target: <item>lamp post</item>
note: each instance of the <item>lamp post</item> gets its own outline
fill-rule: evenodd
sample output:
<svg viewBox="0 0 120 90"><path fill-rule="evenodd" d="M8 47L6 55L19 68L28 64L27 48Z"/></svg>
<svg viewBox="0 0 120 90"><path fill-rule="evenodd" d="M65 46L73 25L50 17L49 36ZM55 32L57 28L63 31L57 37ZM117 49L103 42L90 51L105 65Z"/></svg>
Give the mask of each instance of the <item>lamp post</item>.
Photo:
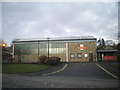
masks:
<svg viewBox="0 0 120 90"><path fill-rule="evenodd" d="M47 38L48 42L48 61L49 59L49 39L51 38Z"/></svg>

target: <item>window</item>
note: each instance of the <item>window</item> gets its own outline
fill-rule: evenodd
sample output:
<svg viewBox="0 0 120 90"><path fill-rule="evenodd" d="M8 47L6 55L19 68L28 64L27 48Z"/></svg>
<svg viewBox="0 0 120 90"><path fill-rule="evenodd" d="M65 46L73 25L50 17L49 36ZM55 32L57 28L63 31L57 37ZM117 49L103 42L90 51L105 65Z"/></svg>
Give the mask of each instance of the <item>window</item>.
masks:
<svg viewBox="0 0 120 90"><path fill-rule="evenodd" d="M88 57L88 54L84 54L84 57Z"/></svg>
<svg viewBox="0 0 120 90"><path fill-rule="evenodd" d="M80 47L83 47L85 45L81 44L80 43Z"/></svg>
<svg viewBox="0 0 120 90"><path fill-rule="evenodd" d="M64 43L59 43L55 42L57 43L51 43L51 44L50 48L49 46L50 54L66 54L66 44Z"/></svg>
<svg viewBox="0 0 120 90"><path fill-rule="evenodd" d="M74 53L71 53L70 56L70 58L75 58L75 57Z"/></svg>
<svg viewBox="0 0 120 90"><path fill-rule="evenodd" d="M77 56L78 58L82 58L82 54L80 53L78 53Z"/></svg>
<svg viewBox="0 0 120 90"><path fill-rule="evenodd" d="M28 43L26 42L24 43L20 44L22 43L16 44L14 45L15 49L14 48L15 52L15 55L21 54L22 55L38 55L38 46L39 48L39 54L43 54L43 55L48 53L48 43L46 42L38 42L40 43L36 42L34 42ZM60 42L52 42L54 43L50 42L49 45L49 54L66 54L66 43Z"/></svg>

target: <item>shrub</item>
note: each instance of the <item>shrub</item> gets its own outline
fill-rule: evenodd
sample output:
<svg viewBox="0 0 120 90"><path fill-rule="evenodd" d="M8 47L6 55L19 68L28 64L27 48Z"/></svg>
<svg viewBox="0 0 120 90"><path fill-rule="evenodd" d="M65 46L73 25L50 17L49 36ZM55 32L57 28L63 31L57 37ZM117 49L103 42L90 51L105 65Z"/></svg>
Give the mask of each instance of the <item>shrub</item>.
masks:
<svg viewBox="0 0 120 90"><path fill-rule="evenodd" d="M39 62L37 63L41 64L45 64L47 59L47 56L43 55L39 57Z"/></svg>
<svg viewBox="0 0 120 90"><path fill-rule="evenodd" d="M50 58L46 60L46 64L54 65L59 63L60 59L59 57L48 57Z"/></svg>

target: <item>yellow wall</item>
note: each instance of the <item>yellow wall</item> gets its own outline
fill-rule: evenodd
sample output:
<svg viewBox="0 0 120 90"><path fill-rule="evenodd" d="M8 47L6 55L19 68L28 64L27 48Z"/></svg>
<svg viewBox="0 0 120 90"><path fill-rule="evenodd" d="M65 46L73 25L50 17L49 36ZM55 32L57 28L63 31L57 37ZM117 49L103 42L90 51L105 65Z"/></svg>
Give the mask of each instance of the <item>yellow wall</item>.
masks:
<svg viewBox="0 0 120 90"><path fill-rule="evenodd" d="M94 42L86 42L84 43L68 43L68 61L71 62L88 62L89 60L89 53L93 53L93 61L95 61L96 51L96 43ZM82 46L87 48L83 50L80 50L77 48L81 46L79 45L82 44L85 46ZM73 53L75 54L75 58L73 59L70 58L70 54ZM78 53L82 53L82 58L78 58L77 55ZM84 57L84 54L88 54L88 57Z"/></svg>

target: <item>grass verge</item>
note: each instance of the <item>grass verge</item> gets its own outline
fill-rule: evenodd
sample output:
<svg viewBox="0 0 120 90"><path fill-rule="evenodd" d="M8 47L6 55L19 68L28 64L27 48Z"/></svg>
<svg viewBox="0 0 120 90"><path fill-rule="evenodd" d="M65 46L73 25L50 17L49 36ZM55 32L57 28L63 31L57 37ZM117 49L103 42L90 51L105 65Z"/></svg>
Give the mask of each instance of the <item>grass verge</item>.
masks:
<svg viewBox="0 0 120 90"><path fill-rule="evenodd" d="M2 73L13 74L26 73L33 72L37 72L43 70L48 69L48 66L46 65L30 64L2 64Z"/></svg>

